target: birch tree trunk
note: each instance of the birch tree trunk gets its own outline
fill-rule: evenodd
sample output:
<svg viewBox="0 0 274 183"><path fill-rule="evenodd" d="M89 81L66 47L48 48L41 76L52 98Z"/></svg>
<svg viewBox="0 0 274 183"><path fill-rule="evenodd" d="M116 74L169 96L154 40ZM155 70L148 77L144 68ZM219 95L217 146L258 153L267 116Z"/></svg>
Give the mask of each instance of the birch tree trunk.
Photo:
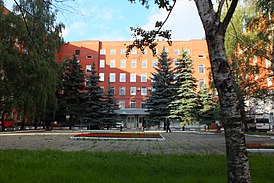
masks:
<svg viewBox="0 0 274 183"><path fill-rule="evenodd" d="M227 57L224 42L225 31L238 3L238 0L232 0L227 14L221 23L220 19L222 7L224 0L221 0L218 10L215 12L211 0L195 0L196 5L205 30L206 38L208 46L213 79L217 89L221 107L225 131L225 136L227 160L227 175L229 183L249 183L251 182L249 166L247 153L245 145L245 140L243 124L241 120L241 107L239 98L236 91L236 86L233 82Z"/></svg>

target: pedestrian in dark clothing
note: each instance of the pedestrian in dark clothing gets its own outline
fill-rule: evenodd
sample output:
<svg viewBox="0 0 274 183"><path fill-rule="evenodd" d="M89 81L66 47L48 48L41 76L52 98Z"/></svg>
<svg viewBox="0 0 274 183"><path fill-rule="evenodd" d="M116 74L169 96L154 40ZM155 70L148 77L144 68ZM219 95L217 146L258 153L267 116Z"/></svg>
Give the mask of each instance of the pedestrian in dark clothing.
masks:
<svg viewBox="0 0 274 183"><path fill-rule="evenodd" d="M166 130L167 134L169 132L171 132L170 126L170 122L168 118L166 124Z"/></svg>

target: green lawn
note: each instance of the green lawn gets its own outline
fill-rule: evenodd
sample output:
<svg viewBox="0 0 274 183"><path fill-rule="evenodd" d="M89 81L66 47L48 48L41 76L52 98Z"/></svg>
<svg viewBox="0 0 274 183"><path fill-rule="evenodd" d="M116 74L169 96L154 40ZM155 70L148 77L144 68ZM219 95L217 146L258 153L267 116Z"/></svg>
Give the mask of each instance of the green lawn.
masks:
<svg viewBox="0 0 274 183"><path fill-rule="evenodd" d="M101 152L93 153L80 151L80 152L42 151L12 150L0 150L0 182L3 183L15 182L13 183L24 182L37 183L42 182L55 183L76 183L78 182L83 183L87 182L98 183L96 182L105 183L115 182L122 183L132 183L136 182L141 183L147 182L152 183L168 182L173 183L179 182L194 183L219 183L226 182L226 160L224 155L196 155L192 154L186 155L147 155L123 153L105 153ZM274 164L274 156L266 156L255 155L250 156L251 172L253 183L274 183L274 174L273 170Z"/></svg>

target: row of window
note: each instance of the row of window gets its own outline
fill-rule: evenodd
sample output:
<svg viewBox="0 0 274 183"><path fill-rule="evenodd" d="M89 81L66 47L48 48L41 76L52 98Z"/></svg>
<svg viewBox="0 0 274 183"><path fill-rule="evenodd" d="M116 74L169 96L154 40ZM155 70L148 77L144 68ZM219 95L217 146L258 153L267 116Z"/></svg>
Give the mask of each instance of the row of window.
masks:
<svg viewBox="0 0 274 183"><path fill-rule="evenodd" d="M200 64L199 66L198 64L198 73L205 73L205 66L204 64ZM114 59L113 59L111 60L110 61L110 68L114 68L116 67L116 63ZM120 68L126 68L126 60L121 60L120 64ZM137 61L135 60L131 60L131 68L136 68L137 66ZM145 59L143 60L142 61L142 68L147 68L147 60ZM99 66L100 68L104 68L105 66L105 60L100 60L100 64ZM86 73L91 73L91 65L86 65ZM155 67L157 66L157 60L153 60L152 62L152 66ZM175 66L178 66L178 62L176 60L175 62Z"/></svg>
<svg viewBox="0 0 274 183"><path fill-rule="evenodd" d="M149 87L148 88L144 86L142 87L130 87L130 94L131 96L135 96L137 95L137 91L140 91L141 96L147 96L149 90L150 92L152 89L153 88ZM120 88L119 86L119 94L117 94L121 96L125 96L127 95L126 88L125 86L121 86ZM113 94L115 94L115 87L113 86L112 85L110 89ZM104 91L104 87L102 86L101 85L101 90Z"/></svg>
<svg viewBox="0 0 274 183"><path fill-rule="evenodd" d="M182 54L180 50L181 49L174 49L173 51L174 55L178 55ZM110 55L116 55L117 53L116 49L110 49L109 51ZM100 55L106 55L106 49L100 49ZM137 53L137 49L132 49L130 53L133 55L136 55ZM121 55L126 55L126 49L121 49L120 52ZM142 54L146 55L149 53L147 52L149 51L145 50L141 52L143 53ZM190 54L190 50L184 50L189 54ZM166 51L164 52L169 53L169 50L167 49L164 50ZM158 54L158 49L156 49L156 54Z"/></svg>
<svg viewBox="0 0 274 183"><path fill-rule="evenodd" d="M127 60L126 59L122 59L121 61L120 59L120 68L126 68L127 62ZM109 64L110 68L116 68L116 61L115 59L111 59ZM148 63L147 59L143 59L141 62L142 69L143 68L147 68L148 64ZM137 66L137 61L136 59L132 59L131 62L131 68L136 68ZM100 60L99 65L100 68L105 68L105 62L107 61L103 60ZM157 66L157 59L154 59L152 62L152 66L155 67Z"/></svg>
<svg viewBox="0 0 274 183"><path fill-rule="evenodd" d="M119 108L121 109L125 109L126 104L125 100L120 100L119 103ZM129 101L130 107L131 108L137 108L136 103L136 101L135 100L131 100ZM145 109L146 109L146 102L145 101L141 101L140 108Z"/></svg>
<svg viewBox="0 0 274 183"><path fill-rule="evenodd" d="M201 64L198 67L198 73L205 73L205 65ZM147 68L148 64L148 63L147 59L143 59L141 62L141 67L143 68ZM126 64L127 60L123 59L121 60L120 61L120 68L126 68ZM116 61L115 59L111 59L110 62L110 68L116 68ZM137 66L137 61L136 59L132 59L131 62L131 68L136 68ZM100 66L100 68L104 68L105 66L105 60L100 60L99 68ZM156 67L157 65L157 61L158 63L157 59L153 59L155 60L152 60L152 67ZM178 63L176 59L174 62L175 67L176 66L178 66Z"/></svg>
<svg viewBox="0 0 274 183"><path fill-rule="evenodd" d="M119 76L119 82L127 82L126 79L126 73L120 73ZM109 73L109 81L112 82L116 82L116 73ZM130 73L130 82L137 82L137 77L136 73ZM147 82L147 73L142 73L140 77L140 82ZM105 81L105 73L99 73L100 80L101 82Z"/></svg>

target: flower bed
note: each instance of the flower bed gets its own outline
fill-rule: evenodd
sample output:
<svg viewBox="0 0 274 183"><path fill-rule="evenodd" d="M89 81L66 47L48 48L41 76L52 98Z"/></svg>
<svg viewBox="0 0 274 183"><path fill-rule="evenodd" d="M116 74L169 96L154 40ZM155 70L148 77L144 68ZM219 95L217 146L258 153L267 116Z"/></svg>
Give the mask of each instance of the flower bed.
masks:
<svg viewBox="0 0 274 183"><path fill-rule="evenodd" d="M86 133L78 134L73 136L72 139L102 139L106 140L110 139L127 140L164 140L164 138L158 133L131 133L125 132L123 133Z"/></svg>
<svg viewBox="0 0 274 183"><path fill-rule="evenodd" d="M246 144L246 148L251 149L274 149L274 144L266 144L252 143L248 143L250 144Z"/></svg>

